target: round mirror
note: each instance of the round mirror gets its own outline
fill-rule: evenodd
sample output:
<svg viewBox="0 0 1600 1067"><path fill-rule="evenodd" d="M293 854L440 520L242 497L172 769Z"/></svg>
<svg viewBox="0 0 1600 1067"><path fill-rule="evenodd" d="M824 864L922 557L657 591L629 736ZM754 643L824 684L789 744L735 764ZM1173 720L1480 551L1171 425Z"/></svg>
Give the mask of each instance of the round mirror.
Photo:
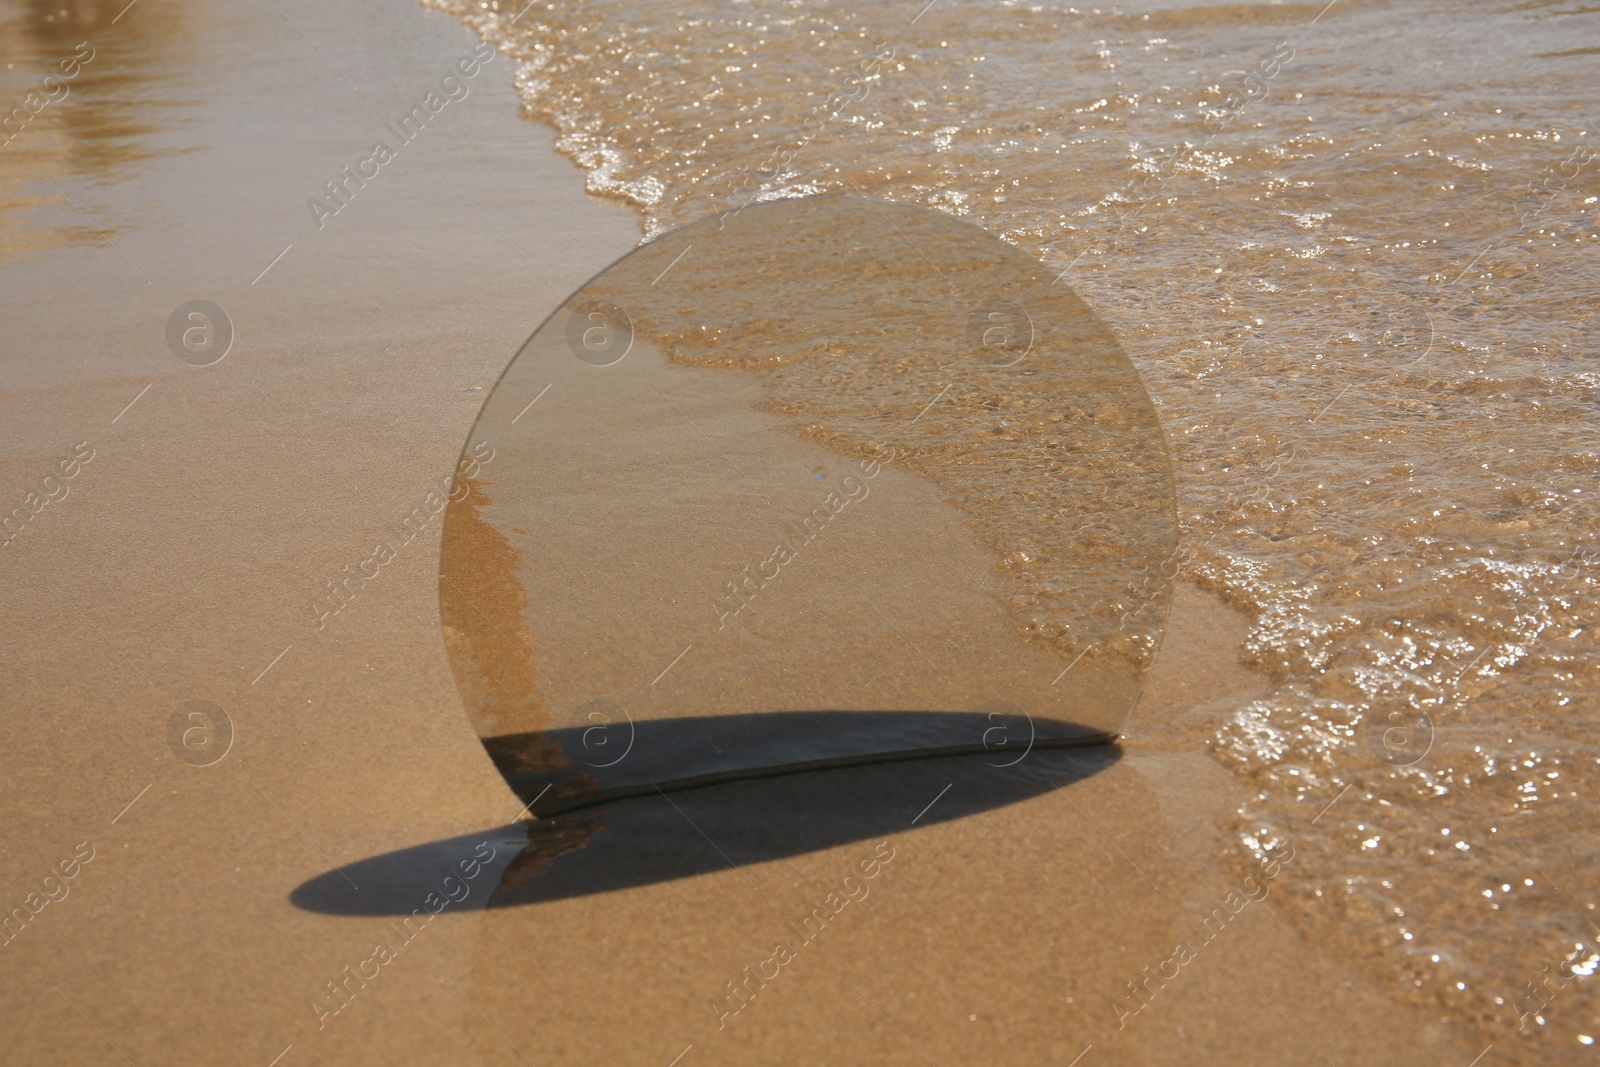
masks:
<svg viewBox="0 0 1600 1067"><path fill-rule="evenodd" d="M1165 627L1177 552L1173 478L1158 421L1139 377L1102 321L1041 264L978 228L936 211L859 198L825 197L767 202L706 219L644 244L584 286L526 341L489 397L463 454L443 532L440 591L444 636L463 701L493 760L533 813L550 813L630 794L812 767L969 751L1002 768L1039 748L1111 741L1135 702Z"/></svg>

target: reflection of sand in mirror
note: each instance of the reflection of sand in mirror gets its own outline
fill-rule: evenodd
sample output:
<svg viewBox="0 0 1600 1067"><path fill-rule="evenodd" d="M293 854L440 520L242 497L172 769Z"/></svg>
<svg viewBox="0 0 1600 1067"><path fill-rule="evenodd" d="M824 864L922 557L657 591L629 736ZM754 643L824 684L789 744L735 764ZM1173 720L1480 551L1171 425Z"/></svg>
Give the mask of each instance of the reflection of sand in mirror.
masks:
<svg viewBox="0 0 1600 1067"><path fill-rule="evenodd" d="M865 456L889 442L913 472L936 485L999 560L1011 608L1029 638L1049 645L1068 660L1121 658L1148 668L1164 620L1171 590L1156 578L1176 544L1171 475L1158 421L1140 380L1104 324L1075 295L1031 258L975 227L923 209L844 196L769 203L696 224L653 241L593 281L575 304L614 301L677 362L756 371L764 380L766 409L789 417L797 431L848 456Z"/></svg>
<svg viewBox="0 0 1600 1067"><path fill-rule="evenodd" d="M541 702L533 640L525 619L527 596L518 577L519 553L500 530L482 518L481 509L492 503L484 480L462 476L441 541L440 621L458 688L480 736L543 729L550 719ZM560 749L530 744L522 748L526 765L517 770L556 769L569 765Z"/></svg>
<svg viewBox="0 0 1600 1067"><path fill-rule="evenodd" d="M573 725L575 709L596 698L610 698L640 717L807 708L972 708L1026 682L1062 704L1030 710L1081 720L1083 693L1066 683L1049 687L1063 666L1049 648L1019 640L1002 601L1004 587L990 555L934 488L893 462L876 464L870 476L829 449L795 437L782 419L759 411L760 385L722 370L673 366L649 342L639 341L606 389L583 392L577 379L595 373L543 337L532 345L530 367L556 379L539 410L541 433L495 439L498 469L532 472L514 480L497 474L492 502L473 511L493 527L495 551L478 553L451 528L443 588L477 580L520 557L532 645L555 725ZM782 541L795 557L756 592L729 593L729 580L756 571ZM542 726L503 707L479 717L480 730ZM806 523L833 490L849 503L813 535ZM692 654L651 685L674 656L690 644Z"/></svg>

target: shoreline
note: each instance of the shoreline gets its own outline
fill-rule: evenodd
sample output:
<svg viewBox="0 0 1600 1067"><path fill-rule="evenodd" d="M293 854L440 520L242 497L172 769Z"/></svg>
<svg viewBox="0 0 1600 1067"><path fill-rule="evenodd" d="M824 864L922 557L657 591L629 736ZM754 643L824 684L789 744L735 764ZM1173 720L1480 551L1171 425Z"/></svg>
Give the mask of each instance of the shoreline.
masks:
<svg viewBox="0 0 1600 1067"><path fill-rule="evenodd" d="M382 918L319 915L288 903L296 885L376 855L481 831L509 840L519 804L472 734L440 638L437 523L360 590L335 632L315 633L305 590L373 554L372 532L450 479L478 410L513 353L570 292L637 244L644 227L633 210L586 194L586 175L553 149L554 131L524 119L507 70L495 60L426 129L443 142L396 154L339 206L337 225L305 206L374 126L477 41L450 16L404 3L293 14L311 40L340 45L326 63L278 14L176 5L194 62L108 32L71 96L34 117L42 167L70 140L54 112L98 100L88 81L102 70L138 68L181 100L185 121L158 126L101 181L57 181L104 233L0 264L20 308L6 362L6 484L30 487L81 439L101 450L59 509L43 509L4 558L30 581L8 583L6 660L19 713L5 727L18 770L0 789L18 825L7 845L7 899L22 900L73 841L104 842L95 865L32 939L17 939L0 987L17 1011L0 1037L7 1062L99 1062L110 1044L137 1063L421 1063L464 1049L504 1063L506 1039L538 1061L667 1062L690 1042L695 1063L917 1062L897 1028L940 1063L1069 1061L1091 1042L1096 1062L1193 1063L1283 1049L1320 1063L1300 1038L1348 1063L1468 1062L1478 1050L1470 1036L1309 943L1271 907L1236 914L1250 936L1222 941L1113 1040L1106 1000L1146 962L1170 958L1169 930L1232 890L1217 819L1243 786L1202 747L1217 701L1264 685L1236 662L1245 616L1185 582L1116 766L1020 802L925 826L911 823L939 788L909 774L868 795L842 770L819 777L863 805L905 804L897 855L849 925L802 955L721 1038L707 1038L705 1002L749 959L771 959L768 938L861 854L849 843L753 865L754 892L734 869L538 905L454 914L347 1005L350 1017L322 1034L307 1004L388 925ZM231 351L209 367L180 362L162 339L172 309L201 295L227 309L237 335ZM166 731L173 709L198 696L226 709L230 752L210 766L186 765ZM775 804L816 797L792 782L751 792L720 785L698 792L707 818L751 795ZM1251 994L1246 978L1266 989L1300 1036ZM1386 1019L1382 1033L1347 1025L1359 1017ZM61 204L47 218L78 226Z"/></svg>

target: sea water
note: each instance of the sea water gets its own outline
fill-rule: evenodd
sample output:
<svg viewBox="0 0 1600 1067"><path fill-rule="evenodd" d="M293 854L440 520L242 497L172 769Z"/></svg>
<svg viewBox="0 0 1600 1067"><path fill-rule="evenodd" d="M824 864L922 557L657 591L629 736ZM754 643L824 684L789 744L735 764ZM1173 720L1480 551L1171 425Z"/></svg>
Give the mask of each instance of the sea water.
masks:
<svg viewBox="0 0 1600 1067"><path fill-rule="evenodd" d="M594 191L634 203L650 235L761 199L842 193L920 204L967 219L1039 259L1111 326L1151 392L1172 455L1180 509L1182 576L1219 592L1254 618L1242 657L1271 681L1266 699L1215 706L1212 752L1238 775L1238 801L1224 828L1245 857L1292 840L1297 873L1278 898L1315 942L1369 967L1380 983L1483 1027L1501 1055L1584 1054L1600 1034L1594 890L1600 769L1596 705L1600 366L1593 332L1600 163L1593 133L1600 8L1574 0L1495 2L1136 3L1106 7L944 0L865 4L758 0L430 3L459 15L513 62L528 117L552 124Z"/></svg>

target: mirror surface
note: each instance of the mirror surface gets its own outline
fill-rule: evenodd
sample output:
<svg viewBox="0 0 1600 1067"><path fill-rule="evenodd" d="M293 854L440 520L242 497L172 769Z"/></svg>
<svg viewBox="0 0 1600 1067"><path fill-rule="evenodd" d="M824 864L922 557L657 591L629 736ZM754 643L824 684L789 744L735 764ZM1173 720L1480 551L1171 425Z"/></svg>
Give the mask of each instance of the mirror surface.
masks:
<svg viewBox="0 0 1600 1067"><path fill-rule="evenodd" d="M444 523L440 591L444 635L459 689L479 736L514 790L540 815L622 795L793 769L971 750L1002 766L1038 747L1110 741L1135 703L1166 623L1176 539L1173 479L1158 421L1139 377L1102 321L1033 259L980 229L939 212L859 198L821 197L762 203L703 220L644 244L584 286L526 342L489 397L464 452Z"/></svg>

